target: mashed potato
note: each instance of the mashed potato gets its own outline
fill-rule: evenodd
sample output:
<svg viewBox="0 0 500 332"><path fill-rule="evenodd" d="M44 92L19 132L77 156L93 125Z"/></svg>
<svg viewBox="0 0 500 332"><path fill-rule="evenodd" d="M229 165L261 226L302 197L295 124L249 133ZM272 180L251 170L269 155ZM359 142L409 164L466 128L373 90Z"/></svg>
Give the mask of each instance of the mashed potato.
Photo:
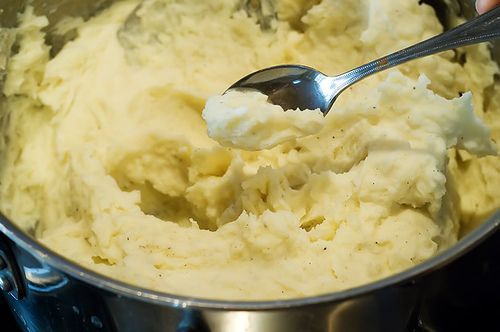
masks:
<svg viewBox="0 0 500 332"><path fill-rule="evenodd" d="M286 111L280 106L271 104L267 100L267 96L257 91L241 91L233 89L221 96L213 96L208 100L202 115L208 126L208 135L218 141L221 145L249 150L257 150L268 149L289 140L306 136L319 132L324 125L325 121L320 109L303 111L299 109Z"/></svg>
<svg viewBox="0 0 500 332"><path fill-rule="evenodd" d="M120 280L169 293L208 298L250 300L293 298L331 292L373 281L420 263L456 242L460 232L471 228L500 206L500 162L490 137L500 140L499 91L492 78L499 68L491 61L486 44L465 49L465 64L456 63L453 51L426 58L370 78L344 92L325 119L314 113L267 113L263 118L244 105L211 103L218 130L226 145L241 146L240 135L227 135L228 111L239 106L248 117L236 118L233 127L249 137L248 145L268 150L250 151L224 147L209 137L201 113L209 97L219 94L239 78L260 68L283 63L303 63L333 75L442 31L433 9L414 0L400 1L278 1L276 18L263 30L255 17L238 8L237 0L146 0L139 6L134 0L119 2L78 26L78 36L51 59L42 30L48 20L27 10L18 29L18 53L10 59L3 91L0 178L0 209L4 214L49 247L81 265Z"/></svg>

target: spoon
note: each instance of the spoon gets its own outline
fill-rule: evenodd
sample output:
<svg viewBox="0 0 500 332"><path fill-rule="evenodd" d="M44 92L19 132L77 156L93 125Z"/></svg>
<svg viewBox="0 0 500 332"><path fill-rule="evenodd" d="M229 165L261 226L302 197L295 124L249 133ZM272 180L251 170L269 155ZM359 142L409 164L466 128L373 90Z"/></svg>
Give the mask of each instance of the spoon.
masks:
<svg viewBox="0 0 500 332"><path fill-rule="evenodd" d="M493 40L500 37L500 5L496 8L471 20L466 23L424 41L371 62L337 76L330 77L313 68L300 65L283 65L266 68L252 73L233 84L228 90L235 89L251 89L259 91L268 96L268 102L281 106L284 110L293 109L310 110L319 109L325 116L340 93L353 84L370 75L409 61L462 46Z"/></svg>

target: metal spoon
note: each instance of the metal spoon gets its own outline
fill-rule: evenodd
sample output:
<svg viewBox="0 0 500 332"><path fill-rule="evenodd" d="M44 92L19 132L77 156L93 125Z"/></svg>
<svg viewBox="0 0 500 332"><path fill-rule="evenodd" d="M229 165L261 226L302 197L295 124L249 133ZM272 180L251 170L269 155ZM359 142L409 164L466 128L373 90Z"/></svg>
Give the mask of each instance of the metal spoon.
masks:
<svg viewBox="0 0 500 332"><path fill-rule="evenodd" d="M268 96L269 102L280 106L285 110L298 108L302 110L308 109L313 110L319 108L322 113L326 115L340 93L351 85L366 77L405 62L462 46L493 40L500 37L500 5L496 8L468 22L448 31L419 43L366 64L337 76L330 77L310 67L298 65L284 65L267 68L253 73L236 82L228 89L255 89Z"/></svg>

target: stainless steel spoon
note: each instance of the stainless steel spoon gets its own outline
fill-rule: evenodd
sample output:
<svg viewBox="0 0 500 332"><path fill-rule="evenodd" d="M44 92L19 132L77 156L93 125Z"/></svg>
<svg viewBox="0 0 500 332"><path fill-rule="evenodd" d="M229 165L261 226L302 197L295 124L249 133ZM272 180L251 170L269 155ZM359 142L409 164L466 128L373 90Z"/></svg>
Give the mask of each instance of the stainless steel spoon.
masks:
<svg viewBox="0 0 500 332"><path fill-rule="evenodd" d="M284 65L267 68L253 73L239 80L228 89L252 89L257 90L268 96L271 103L279 105L285 110L298 108L302 110L308 109L313 110L319 108L324 115L326 115L340 93L351 85L368 76L411 60L423 57L462 46L493 40L500 37L500 5L496 8L470 21L455 28L419 43L366 64L337 76L330 77L310 67L298 65Z"/></svg>

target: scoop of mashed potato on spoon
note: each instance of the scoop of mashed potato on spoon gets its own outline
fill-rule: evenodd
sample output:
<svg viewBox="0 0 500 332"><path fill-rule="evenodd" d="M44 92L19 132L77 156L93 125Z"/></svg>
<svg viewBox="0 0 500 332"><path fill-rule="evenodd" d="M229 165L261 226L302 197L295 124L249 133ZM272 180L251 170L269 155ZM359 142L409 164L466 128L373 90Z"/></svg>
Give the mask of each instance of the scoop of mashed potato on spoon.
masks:
<svg viewBox="0 0 500 332"><path fill-rule="evenodd" d="M248 150L257 150L268 149L289 140L315 134L324 126L324 116L319 110L284 110L279 106L267 102L267 96L257 91L247 91L231 90L221 96L214 96L209 99L202 114L207 124L209 136L218 141L221 145Z"/></svg>

